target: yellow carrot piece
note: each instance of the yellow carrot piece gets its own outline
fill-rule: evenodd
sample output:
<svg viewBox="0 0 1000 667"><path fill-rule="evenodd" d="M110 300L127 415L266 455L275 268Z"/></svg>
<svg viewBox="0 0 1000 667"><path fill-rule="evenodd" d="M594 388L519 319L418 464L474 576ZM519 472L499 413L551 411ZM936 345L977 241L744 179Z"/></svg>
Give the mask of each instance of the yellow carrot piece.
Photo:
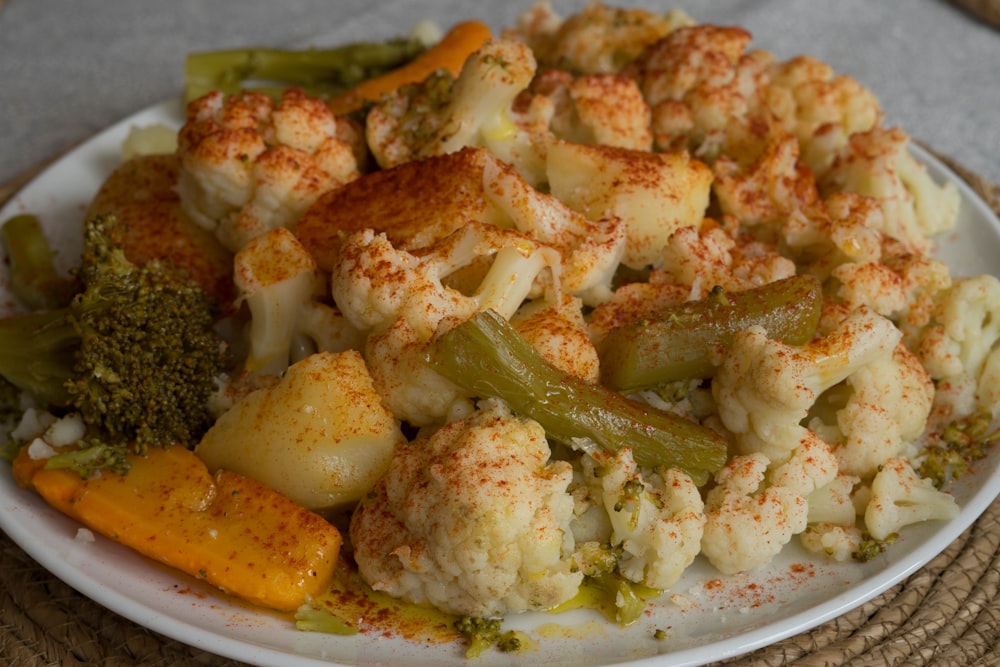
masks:
<svg viewBox="0 0 1000 667"><path fill-rule="evenodd" d="M490 28L480 21L471 20L458 23L445 34L442 39L405 65L386 73L363 82L340 95L329 100L328 105L335 114L346 114L361 107L364 103L378 101L382 95L391 93L403 85L422 81L439 69L446 69L454 75L458 74L469 55L477 51L492 35Z"/></svg>
<svg viewBox="0 0 1000 667"><path fill-rule="evenodd" d="M52 506L98 533L123 544L151 558L213 584L228 593L264 607L290 611L324 590L332 579L342 540L339 531L319 515L307 510L268 487L238 473L222 470L213 475L194 453L182 447L150 448L146 456L132 456L128 476L105 472L85 480L69 469L48 469L28 457L25 447L14 461L13 470L17 482L36 491Z"/></svg>

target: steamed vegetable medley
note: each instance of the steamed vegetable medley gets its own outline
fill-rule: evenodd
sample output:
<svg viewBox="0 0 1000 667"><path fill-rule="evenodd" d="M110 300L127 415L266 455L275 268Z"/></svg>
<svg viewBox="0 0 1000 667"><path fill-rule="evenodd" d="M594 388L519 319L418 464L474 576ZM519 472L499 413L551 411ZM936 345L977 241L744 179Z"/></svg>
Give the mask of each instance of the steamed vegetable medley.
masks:
<svg viewBox="0 0 1000 667"><path fill-rule="evenodd" d="M142 146L106 181L87 218L86 252L73 305L60 305L75 335L60 338L56 390L43 393L11 368L3 374L25 392L16 478L89 526L264 606L303 608L329 584L342 537L363 581L379 592L478 621L565 604L587 586L611 591L619 623L636 620L644 600L671 589L699 557L725 575L761 568L794 540L821 560L872 559L915 522L953 518L958 508L946 487L987 451L1000 403L1000 281L991 275L958 278L930 254L934 237L954 227L960 199L954 185L935 183L911 152L908 134L886 124L874 93L807 55L783 61L754 46L743 28L698 24L681 12L659 14L596 4L565 18L542 2L495 36L475 21L460 25L409 63L338 95L211 91L188 102L186 120L165 151ZM219 305L201 325L187 309L109 290L109 256L123 275L159 273L194 282ZM262 515L295 516L295 522L249 521L259 533L248 539L230 525L235 513L215 509L227 491L234 475ZM121 478L175 490L176 504L107 510ZM280 574L224 567L229 553L277 549ZM161 368L194 389L173 397L139 392ZM143 463L156 448L194 450L170 475ZM162 309L186 324L150 333L146 318ZM127 537L138 525L157 528L159 544ZM167 429L180 413L197 421ZM142 353L142 364L115 365Z"/></svg>

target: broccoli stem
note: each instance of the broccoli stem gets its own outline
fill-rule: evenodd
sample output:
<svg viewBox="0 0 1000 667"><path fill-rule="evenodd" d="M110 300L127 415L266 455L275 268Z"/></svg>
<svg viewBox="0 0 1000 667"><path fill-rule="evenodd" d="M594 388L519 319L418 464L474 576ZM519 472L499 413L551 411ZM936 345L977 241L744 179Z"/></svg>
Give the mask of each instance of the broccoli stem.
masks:
<svg viewBox="0 0 1000 667"><path fill-rule="evenodd" d="M551 365L522 338L507 321L493 311L487 310L460 324L437 338L431 345L428 360L438 372L476 396L503 399L513 411L536 420L551 438L571 445L579 439L588 439L611 453L629 446L637 463L646 467L677 467L685 471L699 484L707 481L708 475L722 467L726 459L726 443L719 434L685 418L649 407L602 386L590 384Z"/></svg>
<svg viewBox="0 0 1000 667"><path fill-rule="evenodd" d="M111 445L97 441L89 441L83 440L77 443L77 449L68 449L52 456L46 462L46 469L72 469L79 473L84 480L103 470L108 470L121 475L127 474L130 465L127 459L127 448Z"/></svg>
<svg viewBox="0 0 1000 667"><path fill-rule="evenodd" d="M69 401L70 395L66 384L74 375L75 354L80 345L81 337L74 326L69 309L57 309L0 319L0 374L16 387L34 398L39 404L49 406L65 406Z"/></svg>
<svg viewBox="0 0 1000 667"><path fill-rule="evenodd" d="M0 229L0 236L6 248L9 262L9 288L16 298L31 310L40 310L67 306L78 288L75 281L68 277L60 276L55 269L53 261L54 253L37 217L33 215L21 214L8 219Z"/></svg>
<svg viewBox="0 0 1000 667"><path fill-rule="evenodd" d="M98 215L86 220L83 231L84 245L81 264L74 270L81 287L67 307L0 319L0 375L43 407L78 411L96 444L110 447L86 448L67 457L67 465L78 469L125 468L121 455L128 450L143 453L147 445L194 444L211 423L208 401L229 362L228 347L214 329L216 304L203 289L165 263L154 262L138 267L127 260L121 242L121 229L113 216Z"/></svg>
<svg viewBox="0 0 1000 667"><path fill-rule="evenodd" d="M763 326L771 337L792 345L804 344L813 338L817 329L821 310L821 288L818 279L810 275L798 275L744 291L728 294L717 290L704 299L687 303L665 310L654 320L645 319L628 323L611 331L601 342L599 352L602 383L614 389L627 392L682 380L711 377L715 370L710 358L711 349L731 344L735 333L753 325Z"/></svg>
<svg viewBox="0 0 1000 667"><path fill-rule="evenodd" d="M255 48L199 52L188 54L185 64L185 97L189 101L216 89L230 95L252 87L251 81L270 82L276 85L263 89L271 93L293 86L303 88L307 93L318 96L333 96L363 81L396 68L408 62L425 50L425 46L417 39L398 38L381 42L362 42L326 49L289 50L265 48Z"/></svg>

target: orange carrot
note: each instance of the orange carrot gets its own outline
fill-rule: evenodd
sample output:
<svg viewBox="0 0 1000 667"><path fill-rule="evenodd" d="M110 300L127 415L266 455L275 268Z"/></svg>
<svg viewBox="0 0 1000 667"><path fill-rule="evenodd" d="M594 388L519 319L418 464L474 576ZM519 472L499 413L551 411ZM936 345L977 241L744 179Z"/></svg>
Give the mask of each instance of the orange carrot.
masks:
<svg viewBox="0 0 1000 667"><path fill-rule="evenodd" d="M391 93L404 84L421 82L437 70L446 69L454 75L458 74L467 58L492 37L491 29L482 22L471 20L456 24L439 41L407 64L384 74L365 81L342 94L328 101L328 105L335 114L345 114L359 108L366 102L378 101L382 95Z"/></svg>
<svg viewBox="0 0 1000 667"><path fill-rule="evenodd" d="M52 506L96 532L132 548L146 556L183 571L257 605L280 610L294 610L310 597L323 592L331 580L341 545L341 534L326 520L254 480L229 471L220 471L213 476L194 453L179 446L150 449L145 457L132 456L130 472L125 477L107 472L84 480L74 470L48 469L29 458L24 447L12 466L19 484L34 489Z"/></svg>

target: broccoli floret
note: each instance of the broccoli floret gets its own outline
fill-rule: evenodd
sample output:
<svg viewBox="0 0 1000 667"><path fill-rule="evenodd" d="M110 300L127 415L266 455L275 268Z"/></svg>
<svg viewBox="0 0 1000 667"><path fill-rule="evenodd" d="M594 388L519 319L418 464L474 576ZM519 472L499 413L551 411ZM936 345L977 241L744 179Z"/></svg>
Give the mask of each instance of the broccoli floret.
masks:
<svg viewBox="0 0 1000 667"><path fill-rule="evenodd" d="M952 423L943 429L939 441L927 445L921 452L917 471L921 477L931 479L937 488L941 488L966 473L974 462L984 458L992 447L1000 438L1000 430L992 430L992 415L987 412L978 412Z"/></svg>
<svg viewBox="0 0 1000 667"><path fill-rule="evenodd" d="M883 540L878 540L868 533L864 532L860 543L851 555L855 560L864 563L872 560L884 552L898 537L898 533L892 533Z"/></svg>
<svg viewBox="0 0 1000 667"><path fill-rule="evenodd" d="M484 652L493 647L504 653L513 653L519 651L525 646L521 633L514 631L503 631L501 618L491 619L470 617L466 616L458 619L455 624L455 629L469 642L465 657L471 659L477 658Z"/></svg>
<svg viewBox="0 0 1000 667"><path fill-rule="evenodd" d="M50 457L46 462L46 468L54 469L61 468L70 468L76 470L85 479L102 470L106 470L124 475L128 472L129 466L126 456L127 452L126 447L110 445L99 441L85 439L77 443L78 449L63 451Z"/></svg>
<svg viewBox="0 0 1000 667"><path fill-rule="evenodd" d="M83 259L75 274L82 286L68 307L29 313L0 320L0 374L47 409L79 412L99 447L87 453L89 445L72 454L88 474L104 466L122 470L122 454L131 447L143 454L147 445L194 444L212 423L207 401L216 387L216 379L228 368L228 347L213 329L218 304L204 290L164 263L154 262L138 267L126 258L117 221L113 216L96 216L85 222ZM121 450L113 456L105 447Z"/></svg>

